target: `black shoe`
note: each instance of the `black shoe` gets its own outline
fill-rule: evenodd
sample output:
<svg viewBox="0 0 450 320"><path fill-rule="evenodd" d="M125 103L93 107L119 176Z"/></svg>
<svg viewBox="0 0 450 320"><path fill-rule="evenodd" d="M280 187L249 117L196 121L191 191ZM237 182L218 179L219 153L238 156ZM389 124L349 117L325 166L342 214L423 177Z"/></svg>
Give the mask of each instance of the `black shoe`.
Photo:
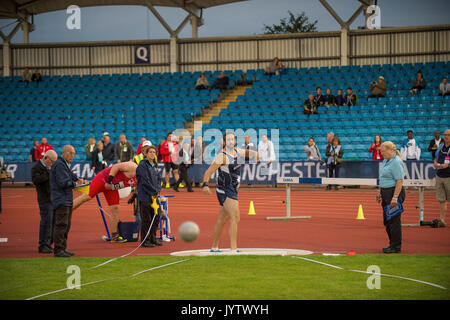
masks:
<svg viewBox="0 0 450 320"><path fill-rule="evenodd" d="M155 244L154 244L149 241L144 241L146 242L142 243L142 247L155 247Z"/></svg>
<svg viewBox="0 0 450 320"><path fill-rule="evenodd" d="M54 253L54 257L59 257L66 258L71 257L71 255L65 251L59 251Z"/></svg>
<svg viewBox="0 0 450 320"><path fill-rule="evenodd" d="M176 186L173 186L174 191L179 192L178 185L174 185Z"/></svg>
<svg viewBox="0 0 450 320"><path fill-rule="evenodd" d="M150 242L157 246L162 246L162 242L160 240L156 239L155 239Z"/></svg>
<svg viewBox="0 0 450 320"><path fill-rule="evenodd" d="M49 247L41 247L43 248L39 248L38 251L39 253L48 254L53 253L53 249Z"/></svg>
<svg viewBox="0 0 450 320"><path fill-rule="evenodd" d="M401 249L400 248L388 247L387 248L383 248L383 253L387 254L396 253L401 253Z"/></svg>
<svg viewBox="0 0 450 320"><path fill-rule="evenodd" d="M194 192L195 191L191 188L186 191L190 192Z"/></svg>
<svg viewBox="0 0 450 320"><path fill-rule="evenodd" d="M69 254L70 256L74 256L75 254L75 253L65 250L65 253Z"/></svg>

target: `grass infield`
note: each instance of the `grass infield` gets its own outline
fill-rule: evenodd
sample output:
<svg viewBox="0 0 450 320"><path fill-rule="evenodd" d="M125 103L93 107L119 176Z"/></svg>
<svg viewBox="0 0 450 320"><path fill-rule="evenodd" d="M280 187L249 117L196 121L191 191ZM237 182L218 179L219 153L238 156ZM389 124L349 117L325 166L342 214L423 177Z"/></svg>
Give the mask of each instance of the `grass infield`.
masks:
<svg viewBox="0 0 450 320"><path fill-rule="evenodd" d="M186 257L155 256L151 257L130 257L114 261L97 269L89 269L109 259L103 258L74 258L66 259L46 258L24 259L0 259L0 300L15 299L21 300L67 288L67 280L75 273L67 273L68 267L74 265L80 268L81 288L62 291L40 297L35 299L64 300L128 299L175 300L325 300L333 299L356 300L404 299L450 300L450 255L369 255L329 256L312 255L304 257L343 268L342 270L288 256L232 256ZM448 288L446 290L421 283L395 278L380 276L380 289L368 289L367 280L371 275L349 271L354 270L366 271L370 265L378 265L381 274L394 275L432 283ZM185 259L190 259L186 261L134 275L145 270Z"/></svg>

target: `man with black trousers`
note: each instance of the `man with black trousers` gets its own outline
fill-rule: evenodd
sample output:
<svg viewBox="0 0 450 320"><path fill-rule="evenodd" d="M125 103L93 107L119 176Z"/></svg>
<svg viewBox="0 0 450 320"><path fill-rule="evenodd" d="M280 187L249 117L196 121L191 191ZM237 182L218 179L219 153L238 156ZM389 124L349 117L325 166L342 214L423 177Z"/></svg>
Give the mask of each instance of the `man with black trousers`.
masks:
<svg viewBox="0 0 450 320"><path fill-rule="evenodd" d="M72 189L78 185L85 183L87 182L79 178L70 170L69 165L72 162L75 155L75 151L74 147L70 145L66 145L63 149L62 156L55 161L50 172L50 188L51 200L54 210L54 226L53 231L54 253L54 257L70 257L74 255L72 252L66 251L68 234L70 229L73 203L73 194Z"/></svg>
<svg viewBox="0 0 450 320"><path fill-rule="evenodd" d="M44 157L34 164L31 170L32 181L36 188L41 220L40 219L39 236L39 240L38 253L53 253L53 250L51 246L53 242L52 237L53 215L53 209L50 196L50 170L53 164L58 159L57 153L53 150L49 150L44 155Z"/></svg>
<svg viewBox="0 0 450 320"><path fill-rule="evenodd" d="M158 170L157 155L157 147L153 146L143 147L143 153L145 157L139 164L136 170L136 174L139 204L140 208L141 224L141 242L143 247L148 247L161 246L163 243L156 238L156 233L160 218L159 213L154 211L155 210L152 206L153 198L158 196L161 190L161 186L162 178ZM150 228L150 232L147 238L143 241L149 231Z"/></svg>
<svg viewBox="0 0 450 320"><path fill-rule="evenodd" d="M193 187L192 189L192 184L187 173L188 168L191 166L192 153L191 144L187 142L185 142L184 144L183 142L183 147L179 152L179 156L178 161L180 162L179 165L179 178L177 182L176 182L174 186L174 190L179 193L179 185L180 185L182 181L184 181L188 192L194 192Z"/></svg>

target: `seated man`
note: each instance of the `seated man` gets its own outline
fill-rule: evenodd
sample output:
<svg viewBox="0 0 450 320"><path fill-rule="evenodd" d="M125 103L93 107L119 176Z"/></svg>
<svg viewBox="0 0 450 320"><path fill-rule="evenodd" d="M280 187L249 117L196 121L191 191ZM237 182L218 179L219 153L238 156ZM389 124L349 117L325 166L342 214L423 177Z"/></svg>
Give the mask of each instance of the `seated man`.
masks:
<svg viewBox="0 0 450 320"><path fill-rule="evenodd" d="M31 76L32 76L30 72L28 67L25 67L23 73L22 72L22 77L21 81L23 82L27 82L27 85L30 81L31 83Z"/></svg>
<svg viewBox="0 0 450 320"><path fill-rule="evenodd" d="M330 88L327 88L326 92L326 96L324 97L325 101L325 104L327 107L332 106L337 106L337 100L335 96L332 93ZM342 95L342 90L341 93Z"/></svg>
<svg viewBox="0 0 450 320"><path fill-rule="evenodd" d="M439 87L440 91L440 95L443 96L450 95L450 84L448 84L447 79L445 76L442 81L442 82Z"/></svg>
<svg viewBox="0 0 450 320"><path fill-rule="evenodd" d="M316 90L316 94L314 98L314 101L317 106L321 106L325 104L325 99L321 92L321 88L319 87L317 87Z"/></svg>
<svg viewBox="0 0 450 320"><path fill-rule="evenodd" d="M413 82L413 86L411 90L410 89L410 94L413 95L419 92L426 87L426 82L421 71L419 70L417 73L417 77L415 78Z"/></svg>
<svg viewBox="0 0 450 320"><path fill-rule="evenodd" d="M33 73L31 77L31 81L33 82L37 82L36 83L37 86L38 84L42 79L42 77L37 68L35 68Z"/></svg>
<svg viewBox="0 0 450 320"><path fill-rule="evenodd" d="M314 95L312 94L310 94L308 98L308 99L305 100L304 105L304 109L303 113L308 115L313 114L317 114L317 107L318 107L314 99Z"/></svg>
<svg viewBox="0 0 450 320"><path fill-rule="evenodd" d="M229 79L226 75L224 71L222 71L218 78L216 80L212 87L209 89L216 89L225 90L229 88Z"/></svg>
<svg viewBox="0 0 450 320"><path fill-rule="evenodd" d="M278 58L276 57L275 57L272 62L270 62L266 69L264 74L269 75L274 75L279 74L279 70L280 66L279 64L280 62Z"/></svg>
<svg viewBox="0 0 450 320"><path fill-rule="evenodd" d="M387 89L386 83L383 76L379 76L378 79L378 81L375 81L371 82L369 90L371 91L371 95L368 96L370 97L376 97L374 98L384 97Z"/></svg>
<svg viewBox="0 0 450 320"><path fill-rule="evenodd" d="M357 95L353 93L352 89L353 88L349 87L347 89L347 95L346 93L345 98L344 105L347 106L353 106L357 104Z"/></svg>
<svg viewBox="0 0 450 320"><path fill-rule="evenodd" d="M103 193L110 208L110 216L111 242L114 243L122 243L128 241L119 235L118 228L119 201L120 199L118 190L123 188L136 186L136 170L138 165L131 161L116 164L103 170L96 175L89 187L89 194L83 194L75 199L73 203L73 211L77 209L79 206L95 197L98 193Z"/></svg>
<svg viewBox="0 0 450 320"><path fill-rule="evenodd" d="M336 103L338 107L341 106L346 105L346 99L344 95L343 94L342 89L339 89L337 90Z"/></svg>

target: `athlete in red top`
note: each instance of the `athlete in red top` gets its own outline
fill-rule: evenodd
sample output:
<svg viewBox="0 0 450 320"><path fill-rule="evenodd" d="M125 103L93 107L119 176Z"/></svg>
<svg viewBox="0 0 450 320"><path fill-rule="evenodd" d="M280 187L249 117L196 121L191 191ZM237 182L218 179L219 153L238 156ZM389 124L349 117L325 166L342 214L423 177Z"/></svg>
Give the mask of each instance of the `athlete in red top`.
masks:
<svg viewBox="0 0 450 320"><path fill-rule="evenodd" d="M111 238L111 242L125 242L126 240L121 237L118 233L119 195L118 190L128 187L132 187L137 185L136 178L136 172L137 164L129 160L128 162L118 163L99 172L94 178L89 187L89 195L83 194L75 199L73 203L73 210L77 209L79 206L95 197L98 193L103 193L110 208L110 227L112 235Z"/></svg>

